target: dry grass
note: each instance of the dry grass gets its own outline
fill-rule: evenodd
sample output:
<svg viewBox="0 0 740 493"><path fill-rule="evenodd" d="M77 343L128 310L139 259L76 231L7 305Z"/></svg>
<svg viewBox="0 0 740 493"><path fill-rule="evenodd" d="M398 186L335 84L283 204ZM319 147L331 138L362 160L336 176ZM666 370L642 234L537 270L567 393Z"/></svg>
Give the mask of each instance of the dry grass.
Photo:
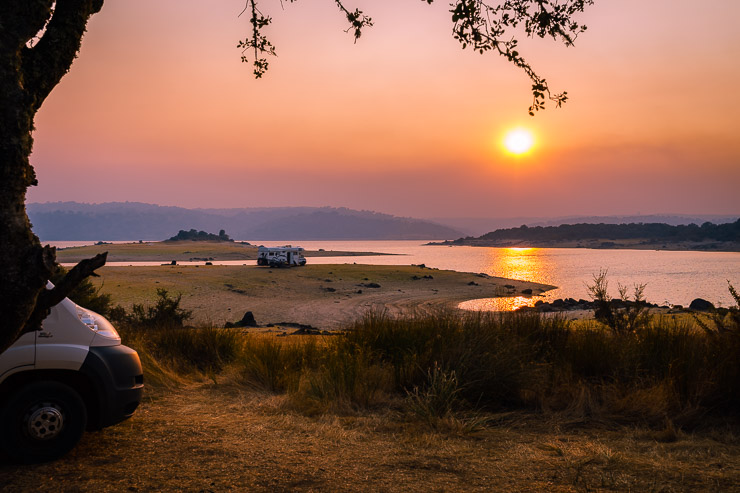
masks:
<svg viewBox="0 0 740 493"><path fill-rule="evenodd" d="M680 324L644 327L639 334L616 334L579 324L577 329L563 319L520 314L503 317L439 311L402 319L371 311L345 335L289 337L209 329L178 329L176 336L159 329L132 329L125 342L140 351L147 375L148 395L132 420L87 436L70 455L51 464L28 466L0 463L1 491L613 491L740 491L740 426L737 420L735 339L718 340ZM356 282L368 266L349 266L347 271L305 270L311 281ZM384 284L423 282L406 279L411 270L381 270ZM433 270L434 280L443 281L448 274ZM449 274L451 282L459 283L461 277Z"/></svg>
<svg viewBox="0 0 740 493"><path fill-rule="evenodd" d="M375 491L736 491L740 490L740 442L737 429L723 428L689 435L679 432L673 442L656 441L655 432L632 428L606 429L583 427L572 429L534 415L519 414L500 417L491 414L490 425L470 435L429 431L391 411L309 417L291 412L285 397L251 391L220 381L216 383L191 383L173 391L151 391L133 419L100 432L88 434L70 455L54 463L29 466L0 464L0 483L3 492L30 491Z"/></svg>

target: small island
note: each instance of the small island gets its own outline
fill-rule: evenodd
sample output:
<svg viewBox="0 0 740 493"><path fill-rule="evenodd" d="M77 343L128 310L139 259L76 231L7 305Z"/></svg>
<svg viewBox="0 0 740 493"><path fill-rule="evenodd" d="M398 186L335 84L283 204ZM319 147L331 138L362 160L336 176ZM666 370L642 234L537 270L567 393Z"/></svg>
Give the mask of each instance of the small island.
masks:
<svg viewBox="0 0 740 493"><path fill-rule="evenodd" d="M530 227L523 225L517 228L498 229L478 237L467 237L454 240L427 244L433 245L501 247L578 248L609 249L680 250L719 251L740 252L740 218L733 223L717 224L706 222L700 226L695 224L674 226L664 223L592 224L584 223L542 227L543 226Z"/></svg>
<svg viewBox="0 0 740 493"><path fill-rule="evenodd" d="M175 235L164 241L166 242L183 241L204 241L227 242L235 242L226 233L222 228L217 235L203 231L198 231L195 229L190 229L189 231L181 230Z"/></svg>

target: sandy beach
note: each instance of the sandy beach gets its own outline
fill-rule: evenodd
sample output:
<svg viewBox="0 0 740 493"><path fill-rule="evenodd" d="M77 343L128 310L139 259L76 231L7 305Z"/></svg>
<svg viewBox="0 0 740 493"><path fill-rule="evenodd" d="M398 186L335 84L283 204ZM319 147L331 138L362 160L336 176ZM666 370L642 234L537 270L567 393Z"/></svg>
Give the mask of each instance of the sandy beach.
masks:
<svg viewBox="0 0 740 493"><path fill-rule="evenodd" d="M421 308L452 307L465 300L502 296L521 296L523 290L531 289L534 296L553 288L548 285L477 274L434 269L417 266L391 266L348 264L331 264L279 269L253 266L191 266L105 267L99 270L100 277L91 279L105 293L111 294L114 301L129 309L133 303L146 304L154 302L157 288L167 289L170 294L182 294L182 307L194 311L193 323L219 325L240 320L246 311L252 311L258 324L265 325L286 322L304 324L327 330L338 330L370 309L385 309L393 313Z"/></svg>

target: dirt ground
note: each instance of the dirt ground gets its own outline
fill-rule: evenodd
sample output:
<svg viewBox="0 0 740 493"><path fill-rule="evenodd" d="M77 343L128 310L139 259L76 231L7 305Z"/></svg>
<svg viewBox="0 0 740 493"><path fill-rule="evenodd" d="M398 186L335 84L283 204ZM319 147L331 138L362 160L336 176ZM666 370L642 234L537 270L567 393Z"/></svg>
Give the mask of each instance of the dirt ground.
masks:
<svg viewBox="0 0 740 493"><path fill-rule="evenodd" d="M401 413L391 411L312 418L291 412L283 397L244 390L224 384L200 383L170 391L150 392L133 419L102 431L86 434L80 445L60 461L37 465L0 464L0 489L4 492L128 492L173 491L199 492L250 491L635 491L740 491L740 437L731 429L674 436L675 441L661 442L661 434L637 429L604 428L591 425L568 426L566 421L525 414L492 415L484 429L464 435L451 431L434 432L406 420Z"/></svg>
<svg viewBox="0 0 740 493"><path fill-rule="evenodd" d="M554 287L548 285L475 274L410 266L393 266L350 264L315 265L275 269L253 266L194 266L104 267L98 271L101 277L91 279L105 293L111 294L114 303L119 303L128 309L134 303L154 303L157 288L163 288L173 295L182 294L182 307L193 311L196 316L192 323L222 326L227 321L234 322L240 320L246 311L252 311L257 322L261 325L289 322L310 325L320 329L332 330L340 328L371 308L383 308L392 313L426 307L455 306L462 301L499 296L521 295L522 290L531 289L534 296Z"/></svg>

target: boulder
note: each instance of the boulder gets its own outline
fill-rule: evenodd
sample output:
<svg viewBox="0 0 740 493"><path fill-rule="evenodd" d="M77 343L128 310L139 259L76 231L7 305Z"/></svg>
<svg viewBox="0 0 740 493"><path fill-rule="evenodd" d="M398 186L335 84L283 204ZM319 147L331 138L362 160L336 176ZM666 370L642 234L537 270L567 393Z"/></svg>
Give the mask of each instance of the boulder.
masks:
<svg viewBox="0 0 740 493"><path fill-rule="evenodd" d="M699 311L707 311L712 310L716 307L710 302L701 298L696 298L689 304L689 309Z"/></svg>
<svg viewBox="0 0 740 493"><path fill-rule="evenodd" d="M247 311L244 315L240 321L234 323L228 322L225 325L226 328L251 327L259 327L251 311Z"/></svg>

